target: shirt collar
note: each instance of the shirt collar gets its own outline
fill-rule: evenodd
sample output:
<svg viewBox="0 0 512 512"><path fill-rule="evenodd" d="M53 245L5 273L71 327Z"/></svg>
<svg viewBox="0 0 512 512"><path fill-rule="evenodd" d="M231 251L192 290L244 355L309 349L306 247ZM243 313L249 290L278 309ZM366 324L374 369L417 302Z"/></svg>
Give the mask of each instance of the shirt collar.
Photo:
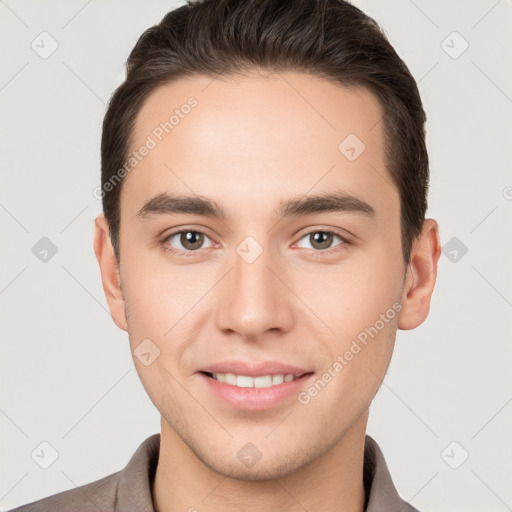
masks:
<svg viewBox="0 0 512 512"><path fill-rule="evenodd" d="M154 512L152 496L152 487L159 456L160 433L152 435L142 442L126 466L120 473L115 512L141 511ZM365 440L363 477L366 497L365 504L365 512L376 512L386 510L413 512L417 510L401 499L393 483L382 452L375 440L367 434Z"/></svg>

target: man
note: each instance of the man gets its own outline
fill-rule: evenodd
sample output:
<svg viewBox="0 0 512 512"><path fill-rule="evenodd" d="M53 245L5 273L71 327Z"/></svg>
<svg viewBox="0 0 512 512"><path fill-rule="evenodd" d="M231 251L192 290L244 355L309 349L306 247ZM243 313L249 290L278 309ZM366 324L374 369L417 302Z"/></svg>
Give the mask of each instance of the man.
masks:
<svg viewBox="0 0 512 512"><path fill-rule="evenodd" d="M248 511L416 511L398 495L377 442L365 434L370 405L384 378L392 355L397 329L414 329L427 318L440 252L438 224L427 218L428 164L424 132L425 115L414 79L372 19L342 0L259 1L209 0L188 4L172 11L142 35L128 58L126 79L112 96L103 124L101 193L104 213L97 217L94 245L106 297L114 322L128 333L135 366L147 393L161 414L161 432L145 440L124 469L95 482L19 507L19 511L67 510Z"/></svg>

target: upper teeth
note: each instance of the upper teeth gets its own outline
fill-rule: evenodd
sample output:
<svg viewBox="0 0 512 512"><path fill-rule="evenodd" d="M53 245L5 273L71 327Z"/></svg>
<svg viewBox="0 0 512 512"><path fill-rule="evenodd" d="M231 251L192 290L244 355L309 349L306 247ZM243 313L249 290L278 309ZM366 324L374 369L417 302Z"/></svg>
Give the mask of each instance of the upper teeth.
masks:
<svg viewBox="0 0 512 512"><path fill-rule="evenodd" d="M254 377L241 375L236 375L232 373L212 373L213 378L221 382L240 387L249 387L264 388L280 384L291 381L299 377L300 375L289 374L267 375Z"/></svg>

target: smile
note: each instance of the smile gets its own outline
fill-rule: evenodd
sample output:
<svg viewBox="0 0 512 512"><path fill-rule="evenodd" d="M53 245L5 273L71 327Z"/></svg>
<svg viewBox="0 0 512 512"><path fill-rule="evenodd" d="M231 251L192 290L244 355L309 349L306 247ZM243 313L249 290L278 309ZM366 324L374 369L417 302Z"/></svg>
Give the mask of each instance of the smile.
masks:
<svg viewBox="0 0 512 512"><path fill-rule="evenodd" d="M233 373L213 373L205 372L205 374L214 379L227 384L238 387L251 388L253 387L258 388L266 388L282 384L285 382L289 382L300 377L302 375L287 374L265 375L254 377L243 375L237 375Z"/></svg>
<svg viewBox="0 0 512 512"><path fill-rule="evenodd" d="M230 409L257 412L267 411L279 406L287 406L295 403L296 396L314 379L314 372L304 373L299 375L283 373L283 374L249 376L240 374L229 373L216 373L201 371L197 373L204 385L204 389L208 396L212 398L220 405L227 405Z"/></svg>

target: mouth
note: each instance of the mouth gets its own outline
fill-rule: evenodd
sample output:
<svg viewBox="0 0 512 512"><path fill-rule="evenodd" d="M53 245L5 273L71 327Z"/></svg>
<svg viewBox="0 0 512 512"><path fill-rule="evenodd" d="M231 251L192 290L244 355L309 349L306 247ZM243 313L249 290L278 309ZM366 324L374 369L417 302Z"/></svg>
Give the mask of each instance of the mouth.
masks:
<svg viewBox="0 0 512 512"><path fill-rule="evenodd" d="M252 412L260 412L272 410L279 406L284 407L292 406L301 391L312 383L314 372L308 372L295 368L295 373L265 373L271 370L256 371L253 367L253 371L246 369L246 373L253 373L253 376L240 373L201 370L197 374L203 383L206 400L211 400L222 408L228 407L229 412L234 410Z"/></svg>
<svg viewBox="0 0 512 512"><path fill-rule="evenodd" d="M287 373L289 374L273 374L254 376L236 374L228 372L226 373L199 372L208 377L223 383L241 388L268 388L281 385L286 382L290 382L298 379L305 375L309 375L314 372L309 372L297 374Z"/></svg>

